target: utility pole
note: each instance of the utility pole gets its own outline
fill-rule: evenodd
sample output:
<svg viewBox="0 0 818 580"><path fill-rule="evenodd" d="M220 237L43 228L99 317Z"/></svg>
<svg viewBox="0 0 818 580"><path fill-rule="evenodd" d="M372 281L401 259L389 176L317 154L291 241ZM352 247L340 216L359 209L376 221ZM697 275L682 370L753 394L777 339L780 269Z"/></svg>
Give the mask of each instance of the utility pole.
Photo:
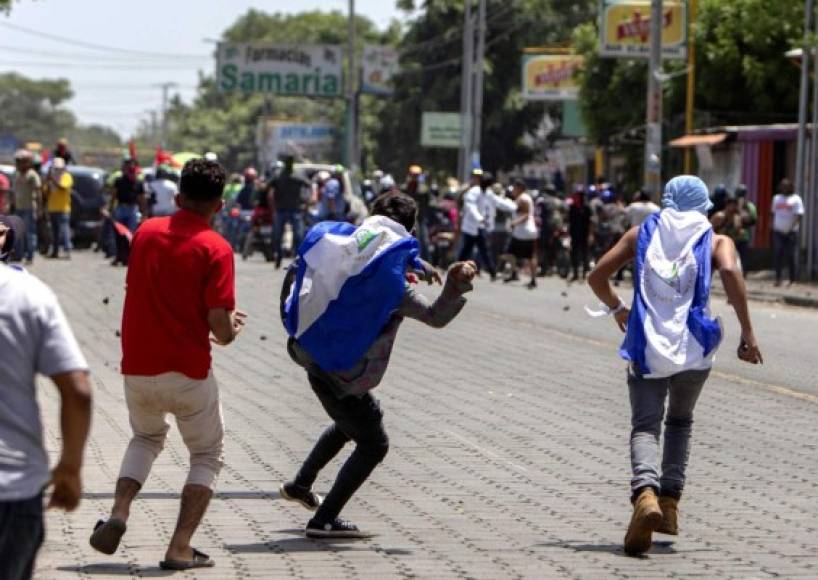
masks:
<svg viewBox="0 0 818 580"><path fill-rule="evenodd" d="M806 274L807 280L813 280L815 260L814 252L816 234L815 229L815 204L818 197L818 46L811 46L808 52L805 47L802 56L802 65L809 62L810 55L814 58L814 76L812 108L812 121L810 145L809 186L803 197L807 208L804 227L802 228L806 250ZM815 27L818 28L818 20Z"/></svg>
<svg viewBox="0 0 818 580"><path fill-rule="evenodd" d="M689 135L693 132L694 128L696 61L695 29L696 24L697 0L689 0L689 22L687 38L688 64L686 104L685 133ZM689 175L692 171L692 150L689 146L684 149L684 173Z"/></svg>
<svg viewBox="0 0 818 580"><path fill-rule="evenodd" d="M472 16L472 0L465 0L464 7L463 50L462 63L460 117L461 117L461 144L458 157L458 177L464 182L468 180L472 146L471 141L472 134L471 130L473 87L474 22Z"/></svg>
<svg viewBox="0 0 818 580"><path fill-rule="evenodd" d="M662 0L652 0L651 5L650 36L650 55L648 69L648 84L646 104L646 134L644 168L645 172L645 186L654 199L658 199L661 183L662 137L662 87L658 74L661 70L662 64Z"/></svg>
<svg viewBox="0 0 818 580"><path fill-rule="evenodd" d="M346 152L346 161L349 168L353 169L357 167L356 151L357 147L356 143L357 127L356 108L357 74L355 54L356 35L355 16L355 0L349 0L348 39L348 56L347 113Z"/></svg>
<svg viewBox="0 0 818 580"><path fill-rule="evenodd" d="M486 27L486 0L479 0L478 15L478 26L477 47L475 60L474 83L474 117L473 126L472 149L470 153L470 160L472 164L477 164L482 167L480 158L482 126L482 120L484 93L484 67Z"/></svg>
<svg viewBox="0 0 818 580"><path fill-rule="evenodd" d="M178 84L174 82L166 82L154 86L161 88L162 92L161 120L160 133L160 145L163 150L166 146L167 126L167 117L169 94L170 89L178 86Z"/></svg>
<svg viewBox="0 0 818 580"><path fill-rule="evenodd" d="M806 0L802 49L800 89L799 100L799 121L796 156L796 175L795 192L803 197L805 193L805 177L804 173L805 161L805 151L808 95L809 89L809 76L810 55L809 40L813 10L813 0Z"/></svg>

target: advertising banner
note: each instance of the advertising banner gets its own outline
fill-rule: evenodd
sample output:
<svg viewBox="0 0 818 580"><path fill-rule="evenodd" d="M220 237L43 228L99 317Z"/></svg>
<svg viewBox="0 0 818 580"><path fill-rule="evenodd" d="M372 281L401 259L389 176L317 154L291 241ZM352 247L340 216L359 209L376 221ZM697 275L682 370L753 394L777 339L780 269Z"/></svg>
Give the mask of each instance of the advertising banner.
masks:
<svg viewBox="0 0 818 580"><path fill-rule="evenodd" d="M394 92L390 82L398 69L398 54L395 48L375 45L365 45L363 50L362 65L361 91L365 93L384 95L390 95Z"/></svg>
<svg viewBox="0 0 818 580"><path fill-rule="evenodd" d="M461 118L460 113L438 112L423 112L422 118L421 139L421 146L426 147L451 148L459 148L461 144Z"/></svg>
<svg viewBox="0 0 818 580"><path fill-rule="evenodd" d="M582 56L572 55L524 54L522 62L522 97L526 100L574 100L578 98L579 86L574 74L583 67L584 60Z"/></svg>
<svg viewBox="0 0 818 580"><path fill-rule="evenodd" d="M263 93L268 94L331 97L343 97L342 66L343 51L340 46L326 45L285 45L273 44L221 43L217 52L217 87L224 92Z"/></svg>
<svg viewBox="0 0 818 580"><path fill-rule="evenodd" d="M650 38L651 1L647 0L600 0L600 55L608 57L622 57L649 58ZM687 12L685 2L664 0L663 4L662 25L662 55L664 59L685 59L687 55Z"/></svg>
<svg viewBox="0 0 818 580"><path fill-rule="evenodd" d="M260 161L262 165L266 166L286 155L292 155L299 161L324 162L331 162L337 159L337 132L334 125L323 123L304 123L266 119L262 119L259 123L257 137L257 143Z"/></svg>

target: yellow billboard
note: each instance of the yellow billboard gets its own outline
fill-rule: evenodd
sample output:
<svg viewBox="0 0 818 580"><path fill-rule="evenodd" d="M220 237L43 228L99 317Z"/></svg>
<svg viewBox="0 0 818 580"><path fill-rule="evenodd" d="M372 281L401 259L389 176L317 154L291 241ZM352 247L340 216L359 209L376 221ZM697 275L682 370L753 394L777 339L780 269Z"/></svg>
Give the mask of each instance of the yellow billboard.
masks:
<svg viewBox="0 0 818 580"><path fill-rule="evenodd" d="M522 97L527 100L573 100L578 98L579 86L575 74L583 65L583 57L575 55L526 54L523 56L522 73Z"/></svg>
<svg viewBox="0 0 818 580"><path fill-rule="evenodd" d="M647 0L600 0L600 52L601 56L648 58L650 47L650 34L651 2ZM686 2L667 1L663 2L662 27L662 56L666 59L685 59L687 55L687 19Z"/></svg>

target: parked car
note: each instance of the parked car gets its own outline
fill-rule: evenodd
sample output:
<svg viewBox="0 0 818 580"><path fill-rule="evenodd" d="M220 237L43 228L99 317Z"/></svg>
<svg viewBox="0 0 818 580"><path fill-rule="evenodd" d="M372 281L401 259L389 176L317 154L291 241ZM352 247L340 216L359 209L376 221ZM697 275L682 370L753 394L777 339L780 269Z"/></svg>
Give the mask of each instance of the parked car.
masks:
<svg viewBox="0 0 818 580"><path fill-rule="evenodd" d="M99 239L103 220L102 210L106 202L104 192L106 180L106 172L100 168L70 165L66 168L73 177L74 183L71 195L72 199L71 216L70 222L75 246L80 247L87 247Z"/></svg>

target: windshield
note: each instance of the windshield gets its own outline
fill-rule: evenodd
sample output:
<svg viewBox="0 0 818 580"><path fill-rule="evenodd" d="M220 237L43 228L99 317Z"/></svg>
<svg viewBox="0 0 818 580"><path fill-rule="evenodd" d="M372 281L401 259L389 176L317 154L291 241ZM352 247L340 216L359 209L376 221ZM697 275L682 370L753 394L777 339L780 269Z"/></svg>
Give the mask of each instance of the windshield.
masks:
<svg viewBox="0 0 818 580"><path fill-rule="evenodd" d="M81 197L86 199L100 196L103 185L103 175L100 173L94 173L92 174L85 174L73 175L74 184L73 188Z"/></svg>

